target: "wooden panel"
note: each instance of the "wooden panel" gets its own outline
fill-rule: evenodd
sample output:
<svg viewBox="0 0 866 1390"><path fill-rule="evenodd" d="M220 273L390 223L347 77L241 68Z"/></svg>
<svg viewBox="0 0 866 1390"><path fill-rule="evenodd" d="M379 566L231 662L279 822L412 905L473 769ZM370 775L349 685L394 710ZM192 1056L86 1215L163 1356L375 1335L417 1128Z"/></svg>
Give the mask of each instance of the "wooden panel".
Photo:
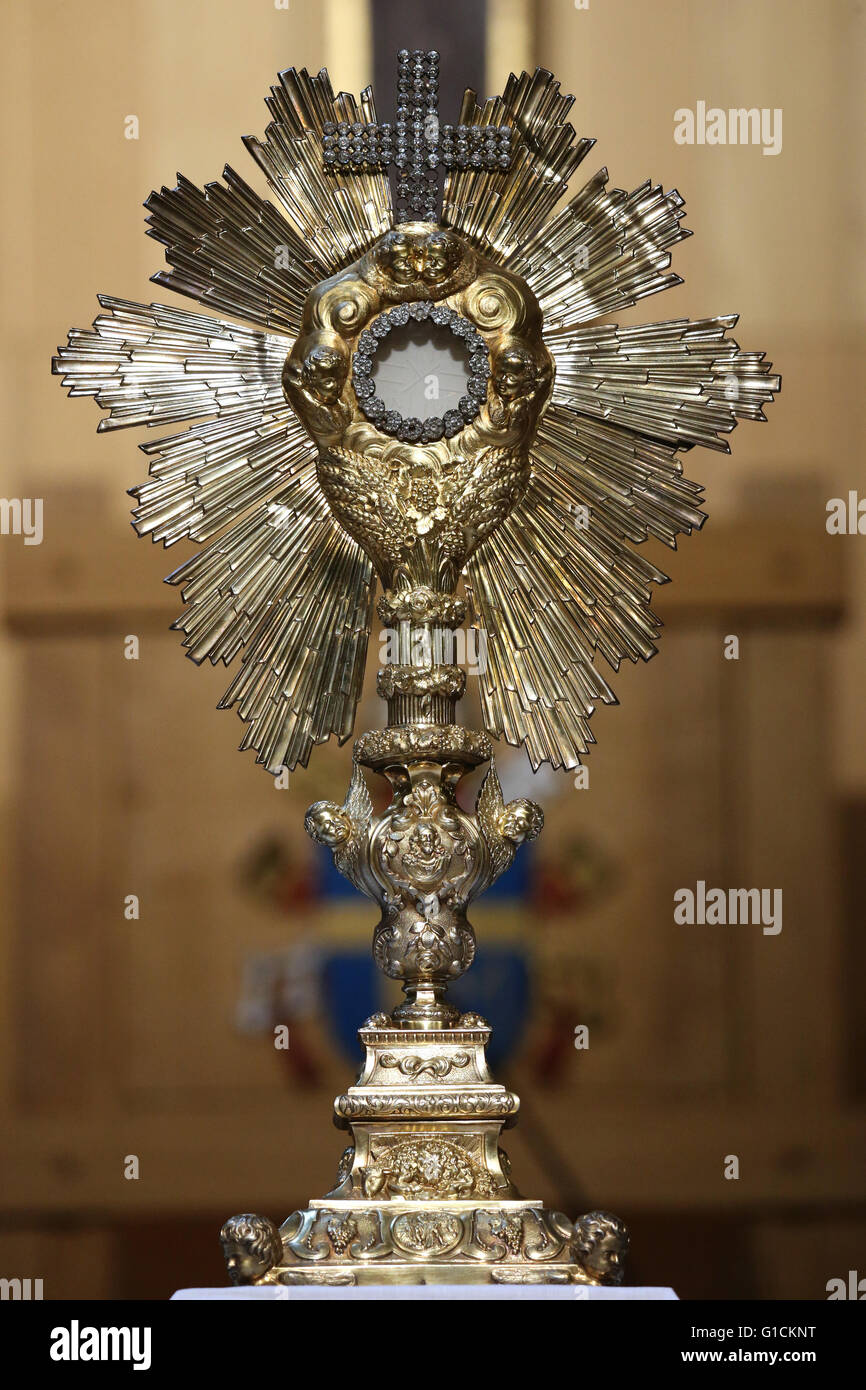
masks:
<svg viewBox="0 0 866 1390"><path fill-rule="evenodd" d="M839 991L841 982L837 849L828 781L828 731L821 714L828 706L826 649L814 633L770 633L743 639L740 662L730 664L732 706L738 714L741 754L734 764L743 788L736 884L783 889L784 925L778 936L766 935L753 928L742 931L743 1026L751 1025L750 1053L755 1095L767 1096L794 1095L831 1099L841 1088Z"/></svg>
<svg viewBox="0 0 866 1390"><path fill-rule="evenodd" d="M85 1210L102 1215L166 1210L263 1210L279 1218L312 1195L320 1195L333 1176L345 1139L331 1124L331 1096L320 1091L287 1096L276 1104L260 1097L258 1106L185 1115L112 1116L108 1123L79 1119L21 1123L0 1135L5 1209L53 1212ZM505 1079L526 1097L591 1204L603 1203L627 1216L630 1209L671 1210L700 1207L785 1213L797 1205L862 1202L862 1178L866 1152L866 1117L817 1106L725 1106L715 1101L677 1105L592 1098L567 1110L535 1091L521 1067L509 1067ZM528 1119L523 1118L504 1138L522 1192L555 1203L561 1184L528 1140ZM140 1152L141 1180L122 1179L123 1153ZM741 1178L724 1179L724 1158L733 1152L741 1157Z"/></svg>
<svg viewBox="0 0 866 1390"><path fill-rule="evenodd" d="M863 930L863 905L866 900L866 801L858 798L845 801L840 815L841 827L840 863L843 867L840 886L843 899L843 916L842 939L844 953L842 1014L844 1022L845 1055L844 1060L845 1094L852 1100L862 1103L866 1095L866 1010L863 1006L863 981L866 976L866 937Z"/></svg>
<svg viewBox="0 0 866 1390"><path fill-rule="evenodd" d="M783 527L770 519L739 518L735 525L720 524L710 519L699 536L681 544L675 556L667 552L653 556L674 582L664 587L655 605L662 616L685 613L693 620L708 617L765 623L833 623L842 616L848 557L838 538L825 533L819 497L817 521L792 515Z"/></svg>
<svg viewBox="0 0 866 1390"><path fill-rule="evenodd" d="M648 963L642 991L649 1024L641 1045L652 1055L655 1086L665 1095L686 1081L704 1097L712 1091L721 1092L730 1086L727 1046L731 1022L727 982L728 941L717 933L691 929L674 922L674 891L694 885L699 877L711 881L725 872L725 835L723 775L726 752L719 712L721 642L717 630L684 631L680 621L663 636L659 656L650 664L645 698L637 687L629 693L635 703L646 701L645 735L650 757L648 781L632 793L645 819L648 860L645 887L644 952Z"/></svg>
<svg viewBox="0 0 866 1390"><path fill-rule="evenodd" d="M752 1239L759 1279L756 1297L770 1299L787 1298L821 1300L828 1298L827 1282L841 1277L847 1284L850 1270L858 1271L859 1279L865 1275L863 1253L866 1248L866 1223L862 1211L835 1211L831 1210L816 1214L809 1212L799 1217L789 1217L787 1221L771 1220L757 1223Z"/></svg>
<svg viewBox="0 0 866 1390"><path fill-rule="evenodd" d="M57 1224L0 1230L0 1271L3 1277L42 1280L42 1297L46 1300L69 1299L105 1299L113 1296L113 1239L108 1226L67 1226Z"/></svg>
<svg viewBox="0 0 866 1390"><path fill-rule="evenodd" d="M287 839L303 857L310 854L302 829L302 813L293 793L278 793L271 778L235 750L243 727L235 714L214 709L227 681L225 669L196 668L181 656L176 635L153 636L144 643L141 660L118 675L111 730L113 756L124 769L124 804L118 824L117 891L140 893L141 919L120 929L115 951L118 987L124 996L118 1084L135 1108L233 1106L249 1087L280 1098L284 1081L272 1045L237 1033L235 1015L244 953L255 950L276 950L305 933L306 922L263 908L241 890L241 866L259 836L270 833Z"/></svg>
<svg viewBox="0 0 866 1390"><path fill-rule="evenodd" d="M19 787L14 896L17 928L14 943L12 985L15 1019L15 1097L22 1110L79 1111L93 1101L99 1085L92 1059L104 1056L105 997L108 984L100 951L106 892L105 866L111 850L105 838L104 805L101 795L105 745L97 736L105 708L98 640L67 637L30 644L23 662L23 686L17 755Z"/></svg>
<svg viewBox="0 0 866 1390"><path fill-rule="evenodd" d="M717 638L706 634L667 634L659 659L635 669L626 666L613 681L623 704L597 711L594 721L598 742L588 762L590 789L566 792L554 800L539 788L547 813L543 850L554 866L566 863L576 841L584 841L605 864L612 883L553 940L565 991L581 977L568 963L583 959L610 989L605 1002L572 998L573 1024L590 1021L578 1012L581 1004L602 1005L599 1028L591 1028L589 1050L572 1053L567 1075L572 1085L595 1099L611 1086L621 1094L637 1095L648 1087L665 1095L725 1085L726 1006L723 943L716 935L698 939L673 923L673 889L718 866L720 808ZM538 949L544 950L545 927L537 931ZM560 1103L578 1103L560 1093ZM557 791L569 782L558 778Z"/></svg>

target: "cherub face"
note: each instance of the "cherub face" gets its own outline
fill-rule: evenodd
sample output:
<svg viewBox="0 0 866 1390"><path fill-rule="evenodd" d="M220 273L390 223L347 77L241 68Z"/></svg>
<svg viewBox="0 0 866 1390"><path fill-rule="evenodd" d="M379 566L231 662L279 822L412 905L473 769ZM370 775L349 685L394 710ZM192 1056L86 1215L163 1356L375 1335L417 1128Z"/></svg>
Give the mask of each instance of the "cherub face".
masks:
<svg viewBox="0 0 866 1390"><path fill-rule="evenodd" d="M502 824L502 833L509 839L516 843L521 843L525 840L533 840L539 835L542 824L540 809L526 798L519 798L507 805Z"/></svg>
<svg viewBox="0 0 866 1390"><path fill-rule="evenodd" d="M464 249L457 237L448 230L440 229L427 233L419 229L398 229L387 233L374 251L375 261L380 271L397 286L408 286L420 281L432 288L442 285L453 276L464 258Z"/></svg>
<svg viewBox="0 0 866 1390"><path fill-rule="evenodd" d="M408 233L395 230L388 233L379 244L375 253L376 261L380 268L391 280L400 285L409 285L417 279L418 244Z"/></svg>
<svg viewBox="0 0 866 1390"><path fill-rule="evenodd" d="M511 346L499 355L494 362L494 388L501 399L512 400L531 391L535 378L535 366L531 353L525 348L518 346Z"/></svg>
<svg viewBox="0 0 866 1390"><path fill-rule="evenodd" d="M594 1244L592 1249L585 1258L585 1264L588 1269L602 1277L608 1279L620 1272L622 1265L624 1252L622 1238L616 1232L608 1232Z"/></svg>
<svg viewBox="0 0 866 1390"><path fill-rule="evenodd" d="M346 366L340 354L334 349L320 345L311 349L303 360L303 373L304 383L316 398L324 404L334 405L340 397L346 374Z"/></svg>
<svg viewBox="0 0 866 1390"><path fill-rule="evenodd" d="M240 1245L235 1245L226 1251L227 1271L232 1284L245 1284L249 1283L265 1274L270 1266L270 1262L254 1255L247 1249Z"/></svg>
<svg viewBox="0 0 866 1390"><path fill-rule="evenodd" d="M425 283L435 285L448 279L456 269L462 258L463 253L460 244L455 237L446 231L437 231L430 234L423 243L423 260L420 274Z"/></svg>
<svg viewBox="0 0 866 1390"><path fill-rule="evenodd" d="M305 819L305 828L307 833L319 843L334 848L344 843L351 832L351 824L343 808L332 802L322 801L310 806Z"/></svg>

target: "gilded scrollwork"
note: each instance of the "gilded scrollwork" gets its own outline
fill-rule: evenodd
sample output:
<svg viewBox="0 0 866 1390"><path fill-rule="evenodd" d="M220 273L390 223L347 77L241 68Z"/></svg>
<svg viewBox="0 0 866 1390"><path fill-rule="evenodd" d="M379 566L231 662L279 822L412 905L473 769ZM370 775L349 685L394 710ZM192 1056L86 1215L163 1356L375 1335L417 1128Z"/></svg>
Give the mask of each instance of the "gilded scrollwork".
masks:
<svg viewBox="0 0 866 1390"><path fill-rule="evenodd" d="M467 1253L473 1258L488 1264L504 1260L510 1256L519 1256L522 1250L524 1227L524 1213L495 1209L478 1208L473 1215L471 1239L467 1246Z"/></svg>
<svg viewBox="0 0 866 1390"><path fill-rule="evenodd" d="M471 1062L470 1054L463 1052L458 1052L450 1055L427 1057L419 1053L408 1053L400 1057L390 1053L383 1053L379 1059L379 1066L386 1070L398 1069L402 1075L414 1078L428 1073L437 1079L444 1079L452 1070L466 1068Z"/></svg>
<svg viewBox="0 0 866 1390"><path fill-rule="evenodd" d="M357 1282L356 1274L350 1271L330 1270L302 1270L296 1269L280 1269L270 1282L284 1286L313 1286L336 1287L354 1286Z"/></svg>
<svg viewBox="0 0 866 1390"><path fill-rule="evenodd" d="M337 1186L341 1185L348 1177L352 1169L355 1153L355 1149L354 1145L349 1145L344 1150L339 1159L337 1170Z"/></svg>
<svg viewBox="0 0 866 1390"><path fill-rule="evenodd" d="M392 1191L385 1182L372 1199L334 1207L322 1206L293 1213L280 1232L265 1218L245 1214L227 1221L221 1236L233 1282L240 1284L340 1283L354 1281L363 1269L429 1258L454 1264L456 1278L472 1275L473 1268L495 1283L567 1282L608 1286L621 1282L628 1237L623 1223L606 1212L594 1211L572 1223L561 1213L515 1203L492 1203L488 1184L478 1182L478 1165L458 1144L427 1140L398 1144L379 1156L367 1170L394 1182ZM448 1205L449 1200L465 1201L467 1195L478 1198L478 1204L468 1209Z"/></svg>
<svg viewBox="0 0 866 1390"><path fill-rule="evenodd" d="M393 1248L386 1234L389 1223L381 1208L373 1206L354 1210L352 1214L357 1230L357 1237L348 1248L348 1258L358 1261L373 1262L391 1254Z"/></svg>
<svg viewBox="0 0 866 1390"><path fill-rule="evenodd" d="M491 1282L496 1284L511 1285L557 1284L567 1284L574 1281L568 1270L537 1270L511 1267L509 1268L495 1268L491 1270Z"/></svg>
<svg viewBox="0 0 866 1390"><path fill-rule="evenodd" d="M305 824L310 836L333 850L336 867L367 895L380 903L381 917L373 935L373 958L388 977L403 980L411 1001L428 985L439 999L448 981L465 972L475 955L475 937L466 915L467 905L509 867L520 843L535 839L544 824L540 808L524 797L505 803L493 760L479 794L475 816L464 812L455 801L454 775L446 773L452 749L474 758L475 751L489 753L487 745L474 743L456 726L430 729L430 739L423 739L419 725L409 730L388 731L388 738L368 736L356 747L351 785L343 806L331 801L316 802L308 811ZM360 761L386 757L393 746L395 765L386 769L394 785L394 797L387 811L375 817Z"/></svg>

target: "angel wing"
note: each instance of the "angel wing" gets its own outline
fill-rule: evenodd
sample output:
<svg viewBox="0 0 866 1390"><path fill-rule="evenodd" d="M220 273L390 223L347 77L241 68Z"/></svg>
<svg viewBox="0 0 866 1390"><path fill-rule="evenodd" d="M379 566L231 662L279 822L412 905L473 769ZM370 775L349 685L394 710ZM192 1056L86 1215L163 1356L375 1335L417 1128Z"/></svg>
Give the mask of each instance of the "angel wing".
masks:
<svg viewBox="0 0 866 1390"><path fill-rule="evenodd" d="M504 797L492 755L490 765L479 792L476 803L476 813L491 865L484 881L485 888L491 885L510 865L514 857L516 847L514 843L503 836L500 829L501 819L505 809Z"/></svg>
<svg viewBox="0 0 866 1390"><path fill-rule="evenodd" d="M348 839L334 849L334 861L338 870L361 891L371 897L376 897L376 887L368 866L367 853L373 806L366 780L356 756L353 756L352 775L343 809L352 827Z"/></svg>
<svg viewBox="0 0 866 1390"><path fill-rule="evenodd" d="M365 551L374 558L381 574L388 575L403 557L407 524L394 495L388 464L375 454L361 454L341 446L334 446L321 453L318 465L318 476L329 505L345 530L363 544Z"/></svg>

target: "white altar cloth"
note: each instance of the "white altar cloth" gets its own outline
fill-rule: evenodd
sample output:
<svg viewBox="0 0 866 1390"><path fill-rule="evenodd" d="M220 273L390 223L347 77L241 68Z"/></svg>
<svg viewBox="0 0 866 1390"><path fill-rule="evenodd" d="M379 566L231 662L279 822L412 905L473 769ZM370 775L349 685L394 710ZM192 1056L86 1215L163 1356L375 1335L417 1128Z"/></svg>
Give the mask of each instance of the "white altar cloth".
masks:
<svg viewBox="0 0 866 1390"><path fill-rule="evenodd" d="M383 1285L331 1286L309 1285L181 1289L173 1294L171 1301L306 1301L339 1300L344 1302L365 1301L565 1301L677 1301L677 1296L671 1287L601 1287L582 1285L535 1284L519 1285L504 1284L454 1285Z"/></svg>

